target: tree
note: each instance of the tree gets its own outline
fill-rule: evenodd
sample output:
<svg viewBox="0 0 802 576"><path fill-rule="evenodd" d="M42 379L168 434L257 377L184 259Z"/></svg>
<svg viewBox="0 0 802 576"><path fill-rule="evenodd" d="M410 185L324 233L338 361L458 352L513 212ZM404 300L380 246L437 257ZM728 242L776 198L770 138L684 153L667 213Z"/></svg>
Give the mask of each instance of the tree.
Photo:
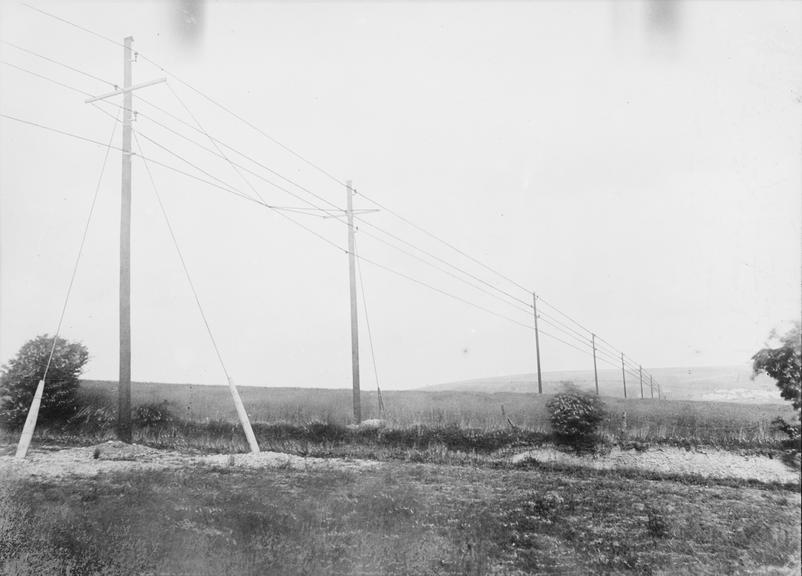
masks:
<svg viewBox="0 0 802 576"><path fill-rule="evenodd" d="M775 380L783 398L791 402L797 414L798 422L794 425L779 417L774 420L774 427L788 436L788 443L798 451L802 430L802 329L798 321L784 336L779 337L775 331L771 332L770 339L781 344L776 347L767 347L757 352L753 357L753 371L755 375L761 372L765 373Z"/></svg>
<svg viewBox="0 0 802 576"><path fill-rule="evenodd" d="M45 334L30 340L21 347L16 356L0 369L0 424L9 429L19 429L24 424L39 380L43 377L52 348L53 354L47 374L39 415L39 422L53 422L64 421L74 414L78 407L77 392L79 384L79 377L89 357L86 347L80 343L68 341L58 337L53 348L53 337Z"/></svg>
<svg viewBox="0 0 802 576"><path fill-rule="evenodd" d="M780 347L767 347L757 352L753 357L753 371L755 375L764 372L775 380L783 398L791 402L798 415L802 407L802 373L802 327L798 321L784 336L778 337L775 330L770 336L770 340L779 341Z"/></svg>

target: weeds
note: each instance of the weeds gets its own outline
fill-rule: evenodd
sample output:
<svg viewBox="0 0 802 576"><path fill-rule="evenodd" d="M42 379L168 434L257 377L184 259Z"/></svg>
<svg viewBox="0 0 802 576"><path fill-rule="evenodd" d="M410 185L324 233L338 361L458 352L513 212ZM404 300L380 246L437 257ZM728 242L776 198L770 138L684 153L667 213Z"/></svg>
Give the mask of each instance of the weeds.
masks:
<svg viewBox="0 0 802 576"><path fill-rule="evenodd" d="M775 417L794 418L793 408L785 405L752 405L717 402L671 401L606 398L607 416L600 424L598 433L608 442L621 440L645 443L678 443L684 440L700 445L709 445L726 448L754 448L775 446L786 436L770 424ZM553 396L543 394L406 391L383 392L388 428L405 429L420 426L427 428L445 428L451 426L486 431L517 427L534 433L549 434L552 430L546 403ZM346 425L351 421L352 403L351 390L324 390L240 387L243 401L253 422L285 423L296 427L316 422ZM237 417L226 387L194 386L192 394L192 409L188 412L189 394L187 386L137 383L132 388L132 405L153 404L168 408L173 415L196 423L225 422L236 424ZM105 409L112 418L115 413L115 383L83 380L79 393L82 404ZM375 393L363 392L363 418L377 418ZM622 431L622 419L626 411L626 425Z"/></svg>
<svg viewBox="0 0 802 576"><path fill-rule="evenodd" d="M647 510L647 521L646 525L647 531L650 537L657 539L666 538L669 534L669 525L662 511L656 508L650 507Z"/></svg>

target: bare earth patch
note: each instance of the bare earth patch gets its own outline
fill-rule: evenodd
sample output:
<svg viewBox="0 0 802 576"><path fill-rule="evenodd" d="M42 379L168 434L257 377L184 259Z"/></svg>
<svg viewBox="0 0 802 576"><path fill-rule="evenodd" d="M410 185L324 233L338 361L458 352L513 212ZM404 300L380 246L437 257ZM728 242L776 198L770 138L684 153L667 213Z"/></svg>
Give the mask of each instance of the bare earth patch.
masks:
<svg viewBox="0 0 802 576"><path fill-rule="evenodd" d="M27 476L53 478L74 476L89 477L104 473L137 470L153 470L201 465L217 467L255 469L284 468L307 470L355 470L381 467L381 462L354 459L305 457L276 452L262 452L258 454L238 454L192 455L175 451L156 449L141 445L110 441L95 446L66 448L44 446L30 452L24 461L15 459L12 452L0 456L0 476ZM707 448L687 449L672 447L654 447L639 451L615 448L604 454L581 455L564 452L552 447L540 447L512 456L510 461L514 466L530 462L563 464L600 470L637 470L673 474L690 474L713 478L730 478L768 482L793 483L800 482L800 473L780 460L761 455L744 455L729 451Z"/></svg>
<svg viewBox="0 0 802 576"><path fill-rule="evenodd" d="M614 448L608 453L595 455L580 455L563 452L554 448L542 447L512 456L512 464L521 464L527 462L558 463L603 470L641 470L664 473L681 474L693 474L713 478L732 478L770 482L792 483L799 482L800 472L788 466L780 460L760 455L742 455L729 451L705 448L688 450L674 447L661 447L649 448L643 451Z"/></svg>
<svg viewBox="0 0 802 576"><path fill-rule="evenodd" d="M160 450L136 444L127 444L117 441L111 441L95 446L70 448L54 450L41 449L29 452L25 460L18 460L12 455L0 456L0 476L33 476L55 478L72 476L89 477L104 473L137 470L153 470L203 465L217 467L256 468L285 468L307 470L319 469L332 470L352 470L378 467L378 463L360 460L304 457L274 452L263 452L256 454L189 455L174 451Z"/></svg>

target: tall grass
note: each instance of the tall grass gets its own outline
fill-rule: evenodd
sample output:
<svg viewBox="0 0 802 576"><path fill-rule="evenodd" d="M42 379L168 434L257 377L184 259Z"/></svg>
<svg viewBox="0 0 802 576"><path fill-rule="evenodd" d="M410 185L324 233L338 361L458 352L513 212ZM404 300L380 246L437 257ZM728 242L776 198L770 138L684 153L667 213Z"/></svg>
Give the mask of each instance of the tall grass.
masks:
<svg viewBox="0 0 802 576"><path fill-rule="evenodd" d="M779 415L791 420L794 411L787 405L753 405L732 403L604 398L608 412L599 432L609 440L649 442L692 443L741 447L767 447L776 445L783 437L772 428L771 421ZM538 434L547 434L551 432L546 404L551 395L543 394L409 391L387 391L382 394L387 410L383 415L390 428L405 429L421 426L439 428L454 426L493 433L514 427ZM345 425L352 421L351 390L240 387L240 392L251 419L255 423L304 426L314 422ZM195 423L224 422L237 423L237 418L228 390L222 387L142 383L133 385L133 406L152 403L161 405L179 419ZM113 410L116 400L116 383L88 381L82 383L80 393L86 404ZM375 393L363 392L363 418L379 417Z"/></svg>

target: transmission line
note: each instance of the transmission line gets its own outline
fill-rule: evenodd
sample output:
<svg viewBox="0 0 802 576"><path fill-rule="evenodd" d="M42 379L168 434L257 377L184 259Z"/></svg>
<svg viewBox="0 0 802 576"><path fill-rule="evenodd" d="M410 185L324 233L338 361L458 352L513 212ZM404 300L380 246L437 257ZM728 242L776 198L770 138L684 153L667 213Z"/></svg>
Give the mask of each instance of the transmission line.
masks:
<svg viewBox="0 0 802 576"><path fill-rule="evenodd" d="M3 40L0 40L1 43L12 47L22 52L24 52L72 71L76 72L99 82L107 84L113 87L115 90L119 88L119 85L90 73L72 66L39 53L11 42Z"/></svg>
<svg viewBox="0 0 802 576"><path fill-rule="evenodd" d="M345 183L292 149L271 136L255 125L216 100L193 86L159 64L137 51L137 55L205 99L247 125L282 148L341 185L345 185ZM419 231L445 245L459 254L477 264L520 289L530 292L526 287L463 251L451 243L409 220L398 213L365 194L361 193L367 200ZM215 140L203 128L185 104L170 86L171 91L198 125L202 132L212 141L220 156L227 160L258 197L258 192L250 183L239 170L235 168L233 163L220 149ZM28 4L24 5L47 16L51 17L75 27L83 31L94 35L117 46L125 46L125 45L70 21L34 7ZM100 78L63 63L30 50L8 43L14 47L74 71L88 76L116 87L116 84ZM2 63L80 93L91 96L90 94L47 77L4 61ZM540 297L544 304L589 333L595 336L593 332L546 300ZM332 203L304 188L306 192L314 195L319 199L333 205ZM595 337L617 351L615 347L601 337ZM4 114L3 117L19 120ZM285 213L277 212L285 217L289 218ZM305 228L303 225L291 219L297 224ZM270 207L262 200L263 205ZM246 158L252 160L248 156L242 155ZM222 182L219 178L213 177L215 179ZM276 185L279 189L287 190ZM308 204L312 203L304 199ZM497 287L493 286L497 290L501 290ZM473 275L474 279L479 279ZM262 165L263 168L269 169ZM235 150L238 154L242 154Z"/></svg>

